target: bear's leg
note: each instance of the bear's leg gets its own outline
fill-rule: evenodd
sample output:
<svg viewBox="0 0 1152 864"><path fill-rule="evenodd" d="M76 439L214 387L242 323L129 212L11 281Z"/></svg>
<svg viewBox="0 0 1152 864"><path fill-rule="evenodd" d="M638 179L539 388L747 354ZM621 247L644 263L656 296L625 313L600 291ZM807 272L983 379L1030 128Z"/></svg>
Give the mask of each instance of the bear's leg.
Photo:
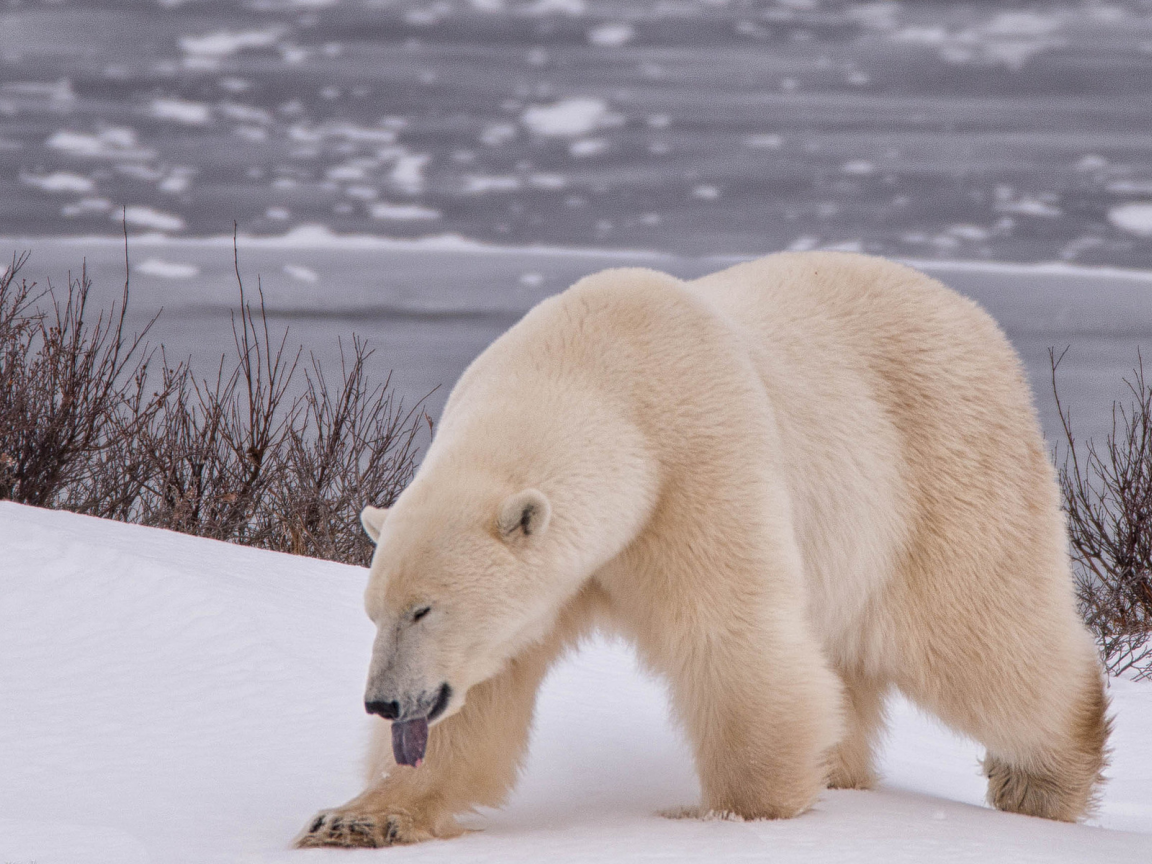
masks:
<svg viewBox="0 0 1152 864"><path fill-rule="evenodd" d="M370 757L370 788L341 807L318 813L294 842L298 848L326 846L349 847L382 847L458 836L464 832L453 817L478 805L499 806L514 783L526 748L538 688L553 660L591 625L592 603L582 595L567 608L550 637L512 660L501 673L469 689L464 707L431 728L425 758L419 768L397 766L392 756L390 723L377 722Z"/></svg>
<svg viewBox="0 0 1152 864"><path fill-rule="evenodd" d="M1095 790L1106 763L1106 743L1110 730L1110 721L1107 715L1108 701L1101 676L1096 672L1075 694L1065 694L1071 701L1071 732L1063 738L1017 749L990 745L982 767L989 781L987 797L990 804L1001 810L1063 821L1075 821L1089 813L1094 805Z"/></svg>
<svg viewBox="0 0 1152 864"><path fill-rule="evenodd" d="M885 724L884 707L887 688L875 680L860 674L842 673L846 691L845 710L846 731L845 736L832 753L830 764L829 787L841 789L870 789L875 786L876 776L873 764L874 748Z"/></svg>
<svg viewBox="0 0 1152 864"><path fill-rule="evenodd" d="M1012 640L1005 646L1005 627L990 609L974 630L990 622L998 636L969 631L965 640L935 645L916 675L900 682L901 690L954 728L980 741L988 749L983 768L989 779L988 802L1000 810L1064 821L1076 821L1089 813L1106 761L1106 745L1110 724L1106 714L1108 702L1094 648L1078 621L1069 621L1066 628L1052 627L1047 632L1039 614L1032 623L1017 618Z"/></svg>
<svg viewBox="0 0 1152 864"><path fill-rule="evenodd" d="M842 735L843 688L807 627L799 594L794 608L782 597L779 606L759 616L745 606L740 613L715 622L715 629L694 632L686 626L683 610L671 609L649 620L653 639L640 638L640 648L651 663L669 676L675 705L692 740L703 796L701 811L681 811L678 815L732 815L748 819L792 817L810 808L826 784L829 753ZM697 609L717 608L716 601L702 598Z"/></svg>

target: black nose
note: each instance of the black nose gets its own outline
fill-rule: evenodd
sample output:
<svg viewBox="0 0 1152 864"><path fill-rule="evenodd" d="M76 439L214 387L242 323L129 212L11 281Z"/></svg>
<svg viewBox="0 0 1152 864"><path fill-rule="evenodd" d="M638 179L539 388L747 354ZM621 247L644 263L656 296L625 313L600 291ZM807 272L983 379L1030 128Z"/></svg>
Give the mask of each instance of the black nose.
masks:
<svg viewBox="0 0 1152 864"><path fill-rule="evenodd" d="M365 702L365 708L368 713L377 715L388 720L394 720L398 718L400 711L400 707L398 701L377 701Z"/></svg>

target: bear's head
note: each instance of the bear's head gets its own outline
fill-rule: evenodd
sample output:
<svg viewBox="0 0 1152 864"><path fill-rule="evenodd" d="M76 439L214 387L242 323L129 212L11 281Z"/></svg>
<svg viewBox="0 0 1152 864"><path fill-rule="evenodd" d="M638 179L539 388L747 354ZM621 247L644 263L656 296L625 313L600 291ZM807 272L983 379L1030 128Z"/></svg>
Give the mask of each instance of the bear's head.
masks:
<svg viewBox="0 0 1152 864"><path fill-rule="evenodd" d="M365 696L365 709L393 722L393 749L398 763L416 765L423 757L429 725L459 710L470 687L496 674L520 649L546 634L565 593L566 570L549 530L553 512L548 496L533 488L503 493L488 483L476 483L466 490L455 484L451 495L419 481L409 488L390 511L368 506L361 514L362 525L377 545L365 598L367 612L378 628Z"/></svg>

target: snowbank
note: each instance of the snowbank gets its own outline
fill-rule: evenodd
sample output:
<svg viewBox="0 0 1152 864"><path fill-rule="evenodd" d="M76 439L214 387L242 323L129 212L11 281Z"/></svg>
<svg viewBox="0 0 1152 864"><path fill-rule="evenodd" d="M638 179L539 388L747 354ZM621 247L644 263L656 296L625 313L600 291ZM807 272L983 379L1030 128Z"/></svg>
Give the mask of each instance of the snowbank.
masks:
<svg viewBox="0 0 1152 864"><path fill-rule="evenodd" d="M520 786L506 810L473 816L478 833L453 841L361 854L290 851L287 845L315 809L340 803L359 790L359 758L369 727L359 703L373 631L360 606L364 570L56 512L0 503L0 778L0 861L47 863L410 860L501 862L750 860L779 862L1152 861L1152 832L1152 812L1152 686L1119 681L1112 688L1117 720L1113 766L1097 826L1069 826L999 813L983 807L976 746L955 738L896 701L880 791L827 793L815 811L795 820L773 823L669 821L654 812L694 802L697 792L686 747L669 722L663 688L637 670L627 648L598 640L553 672L542 694L533 751Z"/></svg>

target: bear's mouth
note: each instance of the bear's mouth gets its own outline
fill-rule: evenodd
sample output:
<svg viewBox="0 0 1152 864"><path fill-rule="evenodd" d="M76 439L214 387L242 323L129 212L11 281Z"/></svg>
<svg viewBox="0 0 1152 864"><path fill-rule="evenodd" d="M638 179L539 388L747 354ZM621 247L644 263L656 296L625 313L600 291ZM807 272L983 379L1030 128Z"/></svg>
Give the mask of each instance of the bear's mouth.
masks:
<svg viewBox="0 0 1152 864"><path fill-rule="evenodd" d="M392 742L394 757L398 764L419 767L423 760L426 751L430 721L433 721L445 711L451 698L452 692L451 687L445 682L438 691L436 702L425 717L392 721Z"/></svg>

